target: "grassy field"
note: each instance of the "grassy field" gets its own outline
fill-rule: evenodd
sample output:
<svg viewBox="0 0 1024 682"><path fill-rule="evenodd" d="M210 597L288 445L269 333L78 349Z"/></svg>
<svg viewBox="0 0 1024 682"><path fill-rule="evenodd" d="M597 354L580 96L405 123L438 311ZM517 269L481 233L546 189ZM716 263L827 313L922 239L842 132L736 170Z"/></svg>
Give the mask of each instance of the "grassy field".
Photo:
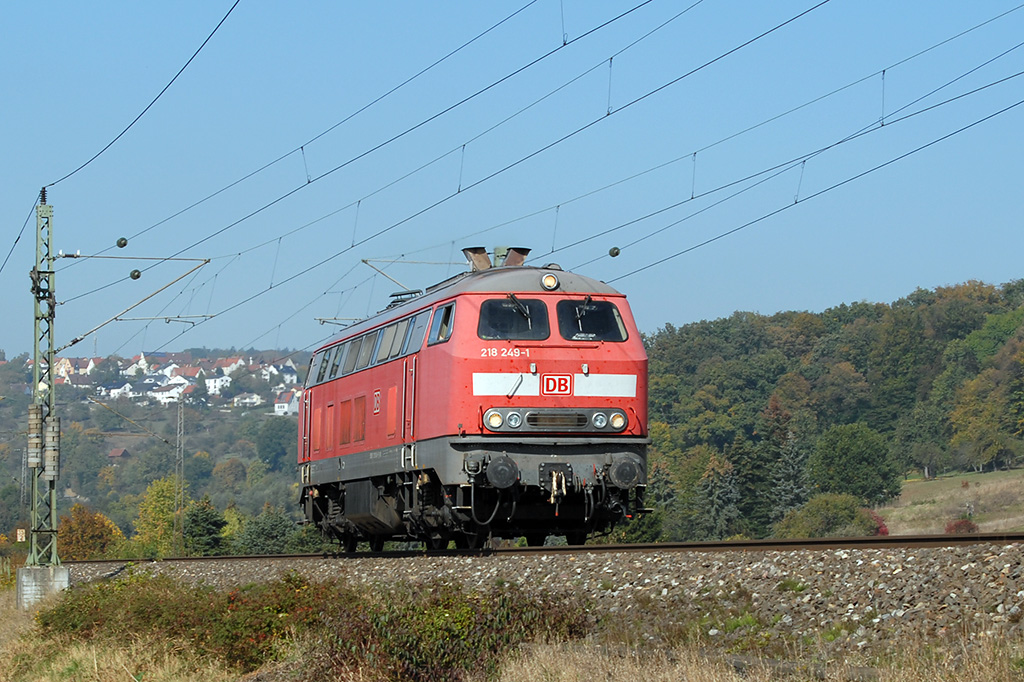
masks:
<svg viewBox="0 0 1024 682"><path fill-rule="evenodd" d="M1003 532L1024 531L1024 469L974 474L960 474L928 480L912 479L904 482L902 494L898 500L877 510L885 520L891 534L920 534L943 533L947 523L967 516L978 525L981 532Z"/></svg>

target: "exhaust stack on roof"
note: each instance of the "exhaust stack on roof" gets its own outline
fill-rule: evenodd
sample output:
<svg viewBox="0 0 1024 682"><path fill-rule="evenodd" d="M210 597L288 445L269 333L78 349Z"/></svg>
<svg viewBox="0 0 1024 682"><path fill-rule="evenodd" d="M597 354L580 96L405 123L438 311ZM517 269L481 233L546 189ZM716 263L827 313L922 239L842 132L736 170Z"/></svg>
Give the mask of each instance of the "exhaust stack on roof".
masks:
<svg viewBox="0 0 1024 682"><path fill-rule="evenodd" d="M491 261L484 247L470 247L462 250L471 266L471 271L474 272L485 270L491 268Z"/></svg>
<svg viewBox="0 0 1024 682"><path fill-rule="evenodd" d="M493 265L484 247L478 247L464 248L463 252L471 266L471 271L475 272L497 267L513 267L523 265L531 249L520 247L500 247L494 247L494 258Z"/></svg>

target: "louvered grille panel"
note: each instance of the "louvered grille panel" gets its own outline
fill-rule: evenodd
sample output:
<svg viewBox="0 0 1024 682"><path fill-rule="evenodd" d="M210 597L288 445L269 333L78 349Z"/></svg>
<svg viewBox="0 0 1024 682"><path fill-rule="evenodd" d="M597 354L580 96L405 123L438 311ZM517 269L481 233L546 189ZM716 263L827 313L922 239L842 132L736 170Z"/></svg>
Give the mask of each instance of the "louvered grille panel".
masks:
<svg viewBox="0 0 1024 682"><path fill-rule="evenodd" d="M586 427L589 421L587 415L578 413L554 412L531 412L526 415L526 419L527 425L531 428L546 430L580 429Z"/></svg>

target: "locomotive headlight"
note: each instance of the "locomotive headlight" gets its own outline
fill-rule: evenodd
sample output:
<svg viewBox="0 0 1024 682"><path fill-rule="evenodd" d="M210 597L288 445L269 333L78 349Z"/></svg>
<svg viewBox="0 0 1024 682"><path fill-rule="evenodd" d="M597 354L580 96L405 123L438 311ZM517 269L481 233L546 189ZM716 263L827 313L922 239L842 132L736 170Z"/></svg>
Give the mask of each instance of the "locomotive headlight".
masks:
<svg viewBox="0 0 1024 682"><path fill-rule="evenodd" d="M500 429L504 422L502 415L498 411L490 410L485 416L485 422L490 429L495 430Z"/></svg>
<svg viewBox="0 0 1024 682"><path fill-rule="evenodd" d="M616 412L612 414L610 420L611 427L616 430L621 430L625 427L626 423L626 417L624 413Z"/></svg>
<svg viewBox="0 0 1024 682"><path fill-rule="evenodd" d="M509 412L506 417L507 425L512 428L517 428L521 426L522 422L522 416L517 412Z"/></svg>
<svg viewBox="0 0 1024 682"><path fill-rule="evenodd" d="M593 413L592 420L593 424L596 428L601 429L605 428L608 423L608 419L605 414L600 412Z"/></svg>
<svg viewBox="0 0 1024 682"><path fill-rule="evenodd" d="M557 276L551 273L545 273L541 279L541 284L544 289L550 291L555 290L559 286L559 282Z"/></svg>

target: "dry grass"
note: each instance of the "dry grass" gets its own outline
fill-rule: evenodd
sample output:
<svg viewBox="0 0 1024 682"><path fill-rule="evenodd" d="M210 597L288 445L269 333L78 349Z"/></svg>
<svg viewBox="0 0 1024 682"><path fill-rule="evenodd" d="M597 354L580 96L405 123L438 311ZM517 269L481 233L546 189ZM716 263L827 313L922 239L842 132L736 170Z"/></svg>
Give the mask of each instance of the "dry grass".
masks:
<svg viewBox="0 0 1024 682"><path fill-rule="evenodd" d="M45 682L50 680L66 682L106 682L112 680L145 680L149 682L228 682L238 679L238 674L190 657L186 652L168 647L161 649L129 642L123 647L112 647L88 643L69 641L43 645L32 637L35 612L24 612L17 608L15 589L0 590L0 682Z"/></svg>
<svg viewBox="0 0 1024 682"><path fill-rule="evenodd" d="M694 649L644 654L632 651L614 653L597 647L564 644L529 648L521 652L504 666L498 682L592 682L601 681L690 682L792 682L808 680L844 681L875 680L879 682L985 682L1023 680L1021 661L1004 648L981 646L936 660L923 648L897 653L884 667L870 668L833 664L817 666L700 652Z"/></svg>
<svg viewBox="0 0 1024 682"><path fill-rule="evenodd" d="M1024 469L977 474L961 474L926 481L914 480L905 483L900 499L877 510L885 520L892 535L944 533L946 523L962 517L969 509L973 513L972 519L982 532L1019 531L1024 530Z"/></svg>
<svg viewBox="0 0 1024 682"><path fill-rule="evenodd" d="M21 611L17 608L15 588L0 590L0 662L9 660L8 649L15 644L22 634L28 631L33 624L33 614Z"/></svg>

